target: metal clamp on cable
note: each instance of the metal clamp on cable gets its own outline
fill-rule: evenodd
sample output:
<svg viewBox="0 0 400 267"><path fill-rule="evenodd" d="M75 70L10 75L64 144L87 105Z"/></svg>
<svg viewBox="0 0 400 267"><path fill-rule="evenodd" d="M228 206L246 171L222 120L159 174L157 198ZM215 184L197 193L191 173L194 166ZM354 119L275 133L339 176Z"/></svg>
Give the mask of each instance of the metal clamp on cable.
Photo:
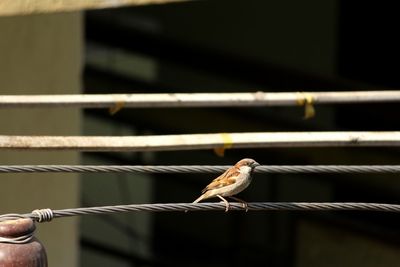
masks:
<svg viewBox="0 0 400 267"><path fill-rule="evenodd" d="M32 214L36 216L35 217L36 221L40 223L41 222L49 222L53 219L54 215L52 210L50 209L37 209L33 211L32 210Z"/></svg>

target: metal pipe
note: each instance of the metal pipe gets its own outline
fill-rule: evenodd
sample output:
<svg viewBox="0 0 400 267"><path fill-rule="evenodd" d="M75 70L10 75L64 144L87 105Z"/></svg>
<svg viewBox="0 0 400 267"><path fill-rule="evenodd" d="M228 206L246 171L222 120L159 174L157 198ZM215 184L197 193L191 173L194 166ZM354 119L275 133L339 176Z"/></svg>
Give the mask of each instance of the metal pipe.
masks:
<svg viewBox="0 0 400 267"><path fill-rule="evenodd" d="M0 150L10 149L15 150L27 149L28 150L64 150L87 151L169 151L184 150L243 148L295 147L351 147L400 146L400 132L394 131L388 131L386 132L265 132L243 133L188 134L176 135L131 136L20 136L0 135Z"/></svg>
<svg viewBox="0 0 400 267"><path fill-rule="evenodd" d="M39 108L52 107L99 108L172 108L195 107L246 107L269 106L301 106L307 104L338 104L361 103L388 102L400 102L400 91L393 90L391 91L357 91L335 92L283 92L275 93L263 92L231 93L183 93L139 94L92 94L70 95L4 95L0 96L0 108L20 108L25 107L30 108L35 107Z"/></svg>

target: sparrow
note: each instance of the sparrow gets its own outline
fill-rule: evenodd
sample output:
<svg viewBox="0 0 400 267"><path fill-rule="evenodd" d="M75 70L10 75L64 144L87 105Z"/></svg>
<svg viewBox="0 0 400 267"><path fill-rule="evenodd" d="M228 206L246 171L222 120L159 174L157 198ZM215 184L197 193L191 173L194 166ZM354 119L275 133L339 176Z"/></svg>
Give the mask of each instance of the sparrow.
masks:
<svg viewBox="0 0 400 267"><path fill-rule="evenodd" d="M248 211L248 203L238 198L233 196L239 193L249 186L251 182L252 178L251 176L256 166L261 165L254 160L249 158L245 158L236 163L236 164L225 171L225 172L215 179L202 190L202 195L196 199L193 203L197 203L205 199L216 197L220 198L224 202L226 207L225 212L229 211L229 203L224 197L233 199L242 203L244 208Z"/></svg>

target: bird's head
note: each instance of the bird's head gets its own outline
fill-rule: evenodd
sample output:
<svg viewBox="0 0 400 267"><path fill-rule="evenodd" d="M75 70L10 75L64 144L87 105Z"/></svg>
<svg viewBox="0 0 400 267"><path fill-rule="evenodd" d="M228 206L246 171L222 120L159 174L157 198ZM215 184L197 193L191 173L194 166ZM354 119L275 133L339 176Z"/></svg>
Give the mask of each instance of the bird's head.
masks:
<svg viewBox="0 0 400 267"><path fill-rule="evenodd" d="M260 166L260 164L254 160L249 158L244 158L246 159L243 159L236 163L235 166L239 168L242 167L251 167L249 168L253 169L258 166Z"/></svg>

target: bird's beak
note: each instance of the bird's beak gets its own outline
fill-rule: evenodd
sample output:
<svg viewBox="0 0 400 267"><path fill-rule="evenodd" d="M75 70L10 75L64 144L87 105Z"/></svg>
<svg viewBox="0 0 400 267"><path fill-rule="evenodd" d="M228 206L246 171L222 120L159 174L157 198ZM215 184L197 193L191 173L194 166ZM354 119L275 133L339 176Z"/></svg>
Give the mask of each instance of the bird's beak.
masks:
<svg viewBox="0 0 400 267"><path fill-rule="evenodd" d="M254 167L260 166L261 165L257 162L255 162L251 165Z"/></svg>

